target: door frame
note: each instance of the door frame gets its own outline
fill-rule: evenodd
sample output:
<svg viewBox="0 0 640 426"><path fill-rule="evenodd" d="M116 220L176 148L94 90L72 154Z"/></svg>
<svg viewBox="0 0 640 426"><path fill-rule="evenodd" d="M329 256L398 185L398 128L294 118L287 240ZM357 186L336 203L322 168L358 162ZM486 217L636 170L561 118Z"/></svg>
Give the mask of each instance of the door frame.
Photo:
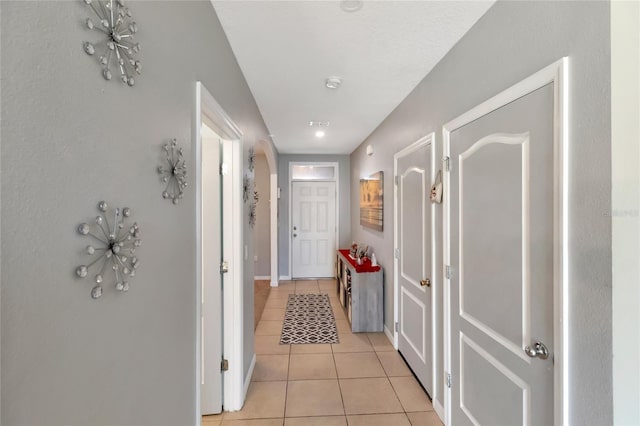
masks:
<svg viewBox="0 0 640 426"><path fill-rule="evenodd" d="M289 208L288 241L289 251L288 255L289 259L289 265L288 278L293 280L292 247L293 238L292 223L293 214L292 191L292 185L294 181L292 177L292 172L293 166L299 165L314 166L333 166L335 171L335 179L302 180L296 179L295 181L329 182L335 182L335 239L335 245L334 250L338 250L339 246L340 213L339 192L339 162L316 162L294 161L290 161L288 169L289 193ZM335 272L335 267L333 269Z"/></svg>
<svg viewBox="0 0 640 426"><path fill-rule="evenodd" d="M443 414L442 408L437 402L439 395L437 384L437 362L438 358L437 335L437 330L439 326L437 315L437 303L440 297L439 282L437 275L436 218L436 205L428 200L431 212L431 221L430 225L431 237L431 278L432 282L431 313L431 323L432 379L432 399L434 403L434 408L442 418ZM400 291L399 280L399 257L395 255L395 250L399 250L398 243L399 230L398 209L399 201L398 186L394 180L394 272L393 280L394 290L394 322L393 345L395 349L399 350L399 330L396 331L395 324L399 324ZM398 159L429 144L431 145L431 172L429 177L431 184L435 180L437 168L435 142L435 132L432 132L412 143L394 154L394 179L398 176Z"/></svg>
<svg viewBox="0 0 640 426"><path fill-rule="evenodd" d="M243 236L242 165L242 155L243 133L201 82L197 81L195 85L195 108L192 122L193 152L196 174L196 230L196 257L195 261L196 273L196 293L195 326L196 334L195 355L196 369L194 377L196 424L200 424L201 409L200 404L200 381L202 365L201 343L202 263L202 242L201 238L202 224L201 210L202 206L201 192L202 188L202 140L201 135L202 117L204 116L215 125L215 130L222 137L231 141L231 159L224 160L228 167L230 182L222 184L232 188L225 187L222 210L229 223L224 226L231 231L230 238L224 238L223 247L226 259L229 263L229 271L224 278L228 285L223 286L223 305L222 343L223 357L230 360L229 370L223 373L222 382L224 391L222 404L224 411L235 411L242 407L246 392L244 388L243 371L244 350L243 343L243 256L242 247Z"/></svg>
<svg viewBox="0 0 640 426"><path fill-rule="evenodd" d="M537 72L447 123L443 127L443 157L448 160L450 153L450 133L463 126L550 83L554 83L554 181L554 211L553 218L554 228L553 317L554 339L554 424L568 425L568 351L568 289L569 277L568 260L569 256L568 235L568 144L569 140L568 129L568 74L568 57L563 58ZM447 277L446 268L450 263L450 171L444 171L443 256L444 298L444 326L445 374L450 373L452 365L451 352L451 300L450 289L451 281ZM451 424L451 387L445 387L445 424Z"/></svg>

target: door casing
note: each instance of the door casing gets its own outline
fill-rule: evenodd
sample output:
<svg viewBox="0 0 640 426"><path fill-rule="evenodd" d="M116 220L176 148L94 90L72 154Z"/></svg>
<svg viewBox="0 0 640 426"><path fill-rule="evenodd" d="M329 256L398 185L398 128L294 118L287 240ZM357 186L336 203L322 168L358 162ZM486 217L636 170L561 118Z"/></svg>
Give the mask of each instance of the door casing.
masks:
<svg viewBox="0 0 640 426"><path fill-rule="evenodd" d="M443 126L443 152L445 160L450 156L450 133L475 120L501 107L550 83L554 83L554 181L554 254L553 310L554 336L554 420L555 424L568 424L568 326L568 284L569 280L568 259L568 135L568 58L564 57L451 121ZM444 256L443 266L444 294L444 325L445 375L452 370L451 347L452 341L450 298L450 282L445 271L451 260L450 241L450 173L445 169L444 178L443 246ZM451 388L445 387L445 424L451 424Z"/></svg>

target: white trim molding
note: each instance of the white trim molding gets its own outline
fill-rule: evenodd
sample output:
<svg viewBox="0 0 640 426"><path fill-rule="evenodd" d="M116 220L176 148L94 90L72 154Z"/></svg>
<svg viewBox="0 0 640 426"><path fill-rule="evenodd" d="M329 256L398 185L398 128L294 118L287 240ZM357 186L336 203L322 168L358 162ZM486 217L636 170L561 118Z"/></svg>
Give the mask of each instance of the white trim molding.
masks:
<svg viewBox="0 0 640 426"><path fill-rule="evenodd" d="M568 113L568 71L569 61L566 56L447 123L443 127L443 156L447 159L450 155L450 134L455 130L550 83L554 85L554 254L553 311L554 339L554 423L558 425L568 425L568 361L569 357L568 336L568 287L569 279L568 260L569 256L568 247L568 146L569 142ZM452 345L450 280L446 276L446 265L450 265L451 255L450 234L450 173L444 172L443 246L444 258L443 264L444 290L444 304L443 308L445 324L444 344L445 356L444 363L446 372L451 372L452 368L451 349ZM451 424L451 388L445 388L445 424ZM454 384L461 379L454 378Z"/></svg>
<svg viewBox="0 0 640 426"><path fill-rule="evenodd" d="M256 354L253 354L251 362L248 371L244 379L243 390L243 400L245 399L250 385L252 376L255 368L256 362Z"/></svg>

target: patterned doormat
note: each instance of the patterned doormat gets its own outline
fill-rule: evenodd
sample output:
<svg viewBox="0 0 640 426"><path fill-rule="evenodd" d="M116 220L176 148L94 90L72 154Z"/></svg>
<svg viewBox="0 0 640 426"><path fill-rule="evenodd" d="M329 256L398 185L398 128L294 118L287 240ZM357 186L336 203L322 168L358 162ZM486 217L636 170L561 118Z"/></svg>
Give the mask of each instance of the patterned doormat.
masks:
<svg viewBox="0 0 640 426"><path fill-rule="evenodd" d="M327 294L289 294L280 342L280 344L299 344L320 343L324 344L335 343L339 343L338 335L335 320L328 296Z"/></svg>

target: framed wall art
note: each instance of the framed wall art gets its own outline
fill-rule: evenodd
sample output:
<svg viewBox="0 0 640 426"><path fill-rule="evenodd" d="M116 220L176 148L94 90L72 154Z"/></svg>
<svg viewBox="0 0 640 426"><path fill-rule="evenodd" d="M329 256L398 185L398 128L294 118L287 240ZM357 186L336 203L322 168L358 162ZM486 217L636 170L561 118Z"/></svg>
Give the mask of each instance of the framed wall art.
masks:
<svg viewBox="0 0 640 426"><path fill-rule="evenodd" d="M383 231L383 172L380 171L360 180L360 224L365 227L379 231Z"/></svg>

